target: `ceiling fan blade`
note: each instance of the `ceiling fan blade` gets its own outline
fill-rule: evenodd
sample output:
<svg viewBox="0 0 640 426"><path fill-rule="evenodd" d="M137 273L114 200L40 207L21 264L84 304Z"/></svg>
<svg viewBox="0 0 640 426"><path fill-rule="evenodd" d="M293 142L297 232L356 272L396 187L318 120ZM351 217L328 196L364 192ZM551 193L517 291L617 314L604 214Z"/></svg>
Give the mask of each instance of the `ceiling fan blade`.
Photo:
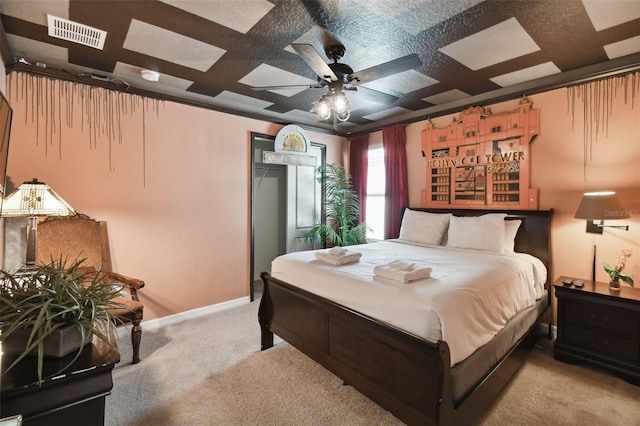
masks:
<svg viewBox="0 0 640 426"><path fill-rule="evenodd" d="M309 44L297 43L292 43L291 46L320 78L328 82L339 80L335 74L313 46Z"/></svg>
<svg viewBox="0 0 640 426"><path fill-rule="evenodd" d="M398 100L398 97L379 91L368 88L362 86L358 86L357 91L361 93L367 97L371 100L378 103L388 105L392 104Z"/></svg>
<svg viewBox="0 0 640 426"><path fill-rule="evenodd" d="M350 74L348 78L353 83L363 83L386 77L421 66L422 62L417 54L412 54L360 71Z"/></svg>
<svg viewBox="0 0 640 426"><path fill-rule="evenodd" d="M322 88L326 86L322 84L303 84L301 85L294 85L272 86L265 86L251 87L252 90L257 91L282 90L285 89L292 89L307 88L311 89Z"/></svg>

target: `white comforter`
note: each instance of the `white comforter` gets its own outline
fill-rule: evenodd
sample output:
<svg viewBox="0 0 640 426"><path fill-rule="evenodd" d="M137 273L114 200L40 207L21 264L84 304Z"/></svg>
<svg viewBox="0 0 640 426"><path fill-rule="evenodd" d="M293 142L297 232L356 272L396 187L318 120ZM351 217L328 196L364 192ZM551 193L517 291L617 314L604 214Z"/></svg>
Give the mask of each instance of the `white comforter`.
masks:
<svg viewBox="0 0 640 426"><path fill-rule="evenodd" d="M439 340L447 341L450 349L452 366L461 361L490 340L515 314L531 305L542 296L547 273L545 267L539 259L524 253L499 254L481 251L416 245L397 240L388 240L375 243L349 247L349 249L361 252L362 256L358 263L341 266L327 265L315 259L314 251L295 252L276 258L272 263L272 276L435 343ZM394 260L405 260L432 267L431 277L405 284L373 275L373 268Z"/></svg>

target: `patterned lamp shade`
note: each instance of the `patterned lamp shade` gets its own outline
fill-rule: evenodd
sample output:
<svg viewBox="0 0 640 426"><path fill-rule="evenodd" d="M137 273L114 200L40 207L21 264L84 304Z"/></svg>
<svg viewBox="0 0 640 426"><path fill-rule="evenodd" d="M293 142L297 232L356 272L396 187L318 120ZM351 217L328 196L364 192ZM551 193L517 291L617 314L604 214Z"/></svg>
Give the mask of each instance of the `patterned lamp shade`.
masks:
<svg viewBox="0 0 640 426"><path fill-rule="evenodd" d="M61 197L51 188L43 182L33 179L34 180L21 184L18 189L5 198L2 205L1 216L6 217L55 216L65 216L75 214L75 210Z"/></svg>
<svg viewBox="0 0 640 426"><path fill-rule="evenodd" d="M12 193L3 200L0 217L29 217L29 224L27 228L27 242L25 270L35 266L36 251L37 243L37 230L38 216L66 216L75 214L75 210L61 197L56 192L43 182L33 179L32 181L26 182L21 185Z"/></svg>

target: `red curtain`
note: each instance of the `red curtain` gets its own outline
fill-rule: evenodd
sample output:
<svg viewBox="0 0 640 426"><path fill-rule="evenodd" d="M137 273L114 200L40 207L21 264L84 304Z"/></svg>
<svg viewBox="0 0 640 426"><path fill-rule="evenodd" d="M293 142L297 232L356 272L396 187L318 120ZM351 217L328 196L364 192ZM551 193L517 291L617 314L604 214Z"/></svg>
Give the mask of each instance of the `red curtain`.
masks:
<svg viewBox="0 0 640 426"><path fill-rule="evenodd" d="M386 181L385 192L385 239L398 238L401 222L401 208L408 205L408 186L406 152L406 134L404 126L400 123L383 129L383 141Z"/></svg>
<svg viewBox="0 0 640 426"><path fill-rule="evenodd" d="M352 137L350 141L349 172L351 176L353 188L358 196L360 203L360 210L359 223L365 222L366 218L367 175L368 171L368 160L369 134L360 134Z"/></svg>

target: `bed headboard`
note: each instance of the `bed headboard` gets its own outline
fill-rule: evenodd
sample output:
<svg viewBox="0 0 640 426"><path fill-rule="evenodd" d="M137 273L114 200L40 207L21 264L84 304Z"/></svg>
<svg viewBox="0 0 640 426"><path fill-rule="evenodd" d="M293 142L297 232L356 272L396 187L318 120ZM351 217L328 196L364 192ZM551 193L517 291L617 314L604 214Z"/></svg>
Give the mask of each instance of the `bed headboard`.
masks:
<svg viewBox="0 0 640 426"><path fill-rule="evenodd" d="M470 209L426 208L420 208L408 207L412 210L434 213L451 213L456 216L478 216L489 213L503 213L507 214L506 220L520 219L522 222L515 239L515 251L518 252L528 253L540 259L546 266L548 273L548 277L547 281L549 282L552 276L551 237L551 221L553 214L553 209L547 210L492 210ZM402 213L404 213L404 207Z"/></svg>

